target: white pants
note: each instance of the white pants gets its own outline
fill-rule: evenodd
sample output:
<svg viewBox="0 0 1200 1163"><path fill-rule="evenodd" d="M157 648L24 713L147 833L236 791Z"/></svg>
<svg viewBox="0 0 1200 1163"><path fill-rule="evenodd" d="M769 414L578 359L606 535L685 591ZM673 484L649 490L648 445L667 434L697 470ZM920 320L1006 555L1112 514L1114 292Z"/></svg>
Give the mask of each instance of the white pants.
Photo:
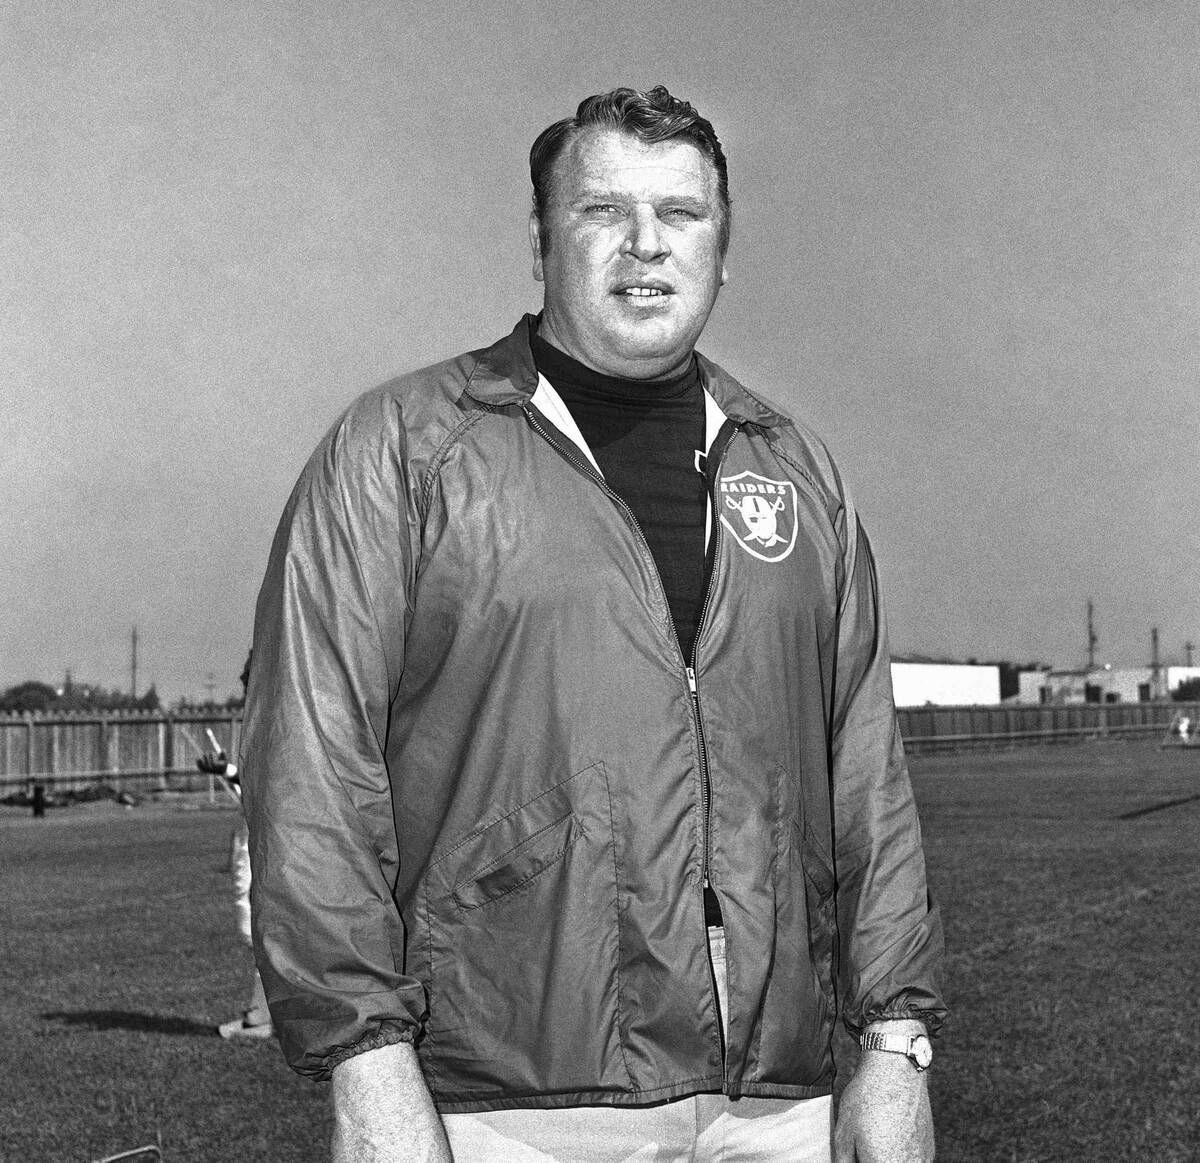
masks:
<svg viewBox="0 0 1200 1163"><path fill-rule="evenodd" d="M235 894L235 913L238 932L243 943L252 950L250 891L251 885L251 869L248 846L248 828L243 820L234 834L231 855ZM271 1019L261 977L255 967L242 1013L245 1025L256 1026L269 1024Z"/></svg>
<svg viewBox="0 0 1200 1163"><path fill-rule="evenodd" d="M805 1100L746 1098L734 1101L720 1094L703 1094L651 1107L638 1108L594 1106L554 1109L520 1109L442 1116L456 1163L831 1163L832 1101L828 1096ZM727 983L724 930L709 929L709 940L723 1024L727 1007Z"/></svg>

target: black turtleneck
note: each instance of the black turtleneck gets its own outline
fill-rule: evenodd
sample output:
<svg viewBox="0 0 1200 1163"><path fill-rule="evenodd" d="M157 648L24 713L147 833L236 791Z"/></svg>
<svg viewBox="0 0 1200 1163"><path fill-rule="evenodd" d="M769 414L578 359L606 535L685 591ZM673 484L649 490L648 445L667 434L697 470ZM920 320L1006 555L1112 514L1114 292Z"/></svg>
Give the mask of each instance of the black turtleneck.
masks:
<svg viewBox="0 0 1200 1163"><path fill-rule="evenodd" d="M536 367L558 392L592 452L609 488L630 508L642 530L660 575L681 649L689 665L706 583L705 556L706 480L697 467L697 451L704 452L705 414L701 381L694 357L683 372L667 380L648 381L614 378L588 368L535 334L531 341Z"/></svg>

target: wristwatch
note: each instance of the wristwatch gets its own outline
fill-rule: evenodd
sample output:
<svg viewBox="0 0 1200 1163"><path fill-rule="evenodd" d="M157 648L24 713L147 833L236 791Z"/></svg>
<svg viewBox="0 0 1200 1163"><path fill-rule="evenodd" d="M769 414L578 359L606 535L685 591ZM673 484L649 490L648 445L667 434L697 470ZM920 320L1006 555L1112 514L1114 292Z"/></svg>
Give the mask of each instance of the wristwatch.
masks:
<svg viewBox="0 0 1200 1163"><path fill-rule="evenodd" d="M929 1067L933 1059L933 1051L931 1041L925 1034L907 1035L872 1032L861 1034L859 1042L861 1050L875 1050L903 1054L911 1060L918 1071L923 1071Z"/></svg>

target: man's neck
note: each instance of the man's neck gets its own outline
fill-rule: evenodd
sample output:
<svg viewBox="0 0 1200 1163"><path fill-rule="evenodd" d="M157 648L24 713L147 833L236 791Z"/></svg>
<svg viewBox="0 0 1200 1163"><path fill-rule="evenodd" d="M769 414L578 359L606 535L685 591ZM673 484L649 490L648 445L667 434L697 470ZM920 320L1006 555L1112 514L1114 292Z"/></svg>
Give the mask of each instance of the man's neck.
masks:
<svg viewBox="0 0 1200 1163"><path fill-rule="evenodd" d="M689 359L681 369L671 376L649 380L624 378L601 372L578 360L550 342L540 331L532 336L532 350L537 368L560 391L567 390L572 396L581 392L593 398L607 398L634 406L669 400L686 394L697 383L698 375L694 358Z"/></svg>
<svg viewBox="0 0 1200 1163"><path fill-rule="evenodd" d="M680 361L668 367L660 367L657 361L650 361L645 365L651 374L644 374L635 366L630 367L627 374L618 374L598 367L570 345L562 340L543 311L539 316L539 324L535 335L577 364L599 375L627 382L640 382L651 384L675 380L694 365L694 352L690 352Z"/></svg>

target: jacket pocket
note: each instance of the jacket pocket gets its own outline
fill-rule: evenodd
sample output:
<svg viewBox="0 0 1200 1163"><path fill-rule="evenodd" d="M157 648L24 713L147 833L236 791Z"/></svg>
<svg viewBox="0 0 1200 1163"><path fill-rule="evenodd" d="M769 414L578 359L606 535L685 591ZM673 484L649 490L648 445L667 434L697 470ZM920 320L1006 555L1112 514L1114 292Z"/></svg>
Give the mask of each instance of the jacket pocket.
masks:
<svg viewBox="0 0 1200 1163"><path fill-rule="evenodd" d="M810 959L815 977L830 1011L835 1004L836 950L837 940L835 874L831 860L804 820L795 819L792 826L791 841L794 863L799 863L803 874L805 907Z"/></svg>
<svg viewBox="0 0 1200 1163"><path fill-rule="evenodd" d="M551 1093L627 1091L632 1084L624 1061L620 1025L618 889L608 784L603 764L594 764L481 825L431 863L424 878L420 913L426 930L417 937L425 947L428 1017L419 1051L436 1100L442 1107Z"/></svg>
<svg viewBox="0 0 1200 1163"><path fill-rule="evenodd" d="M836 925L833 865L806 825L798 804L780 820L776 835L777 853L773 900L775 925L756 1032L748 1042L752 1047L747 1076L756 1082L793 1086L826 1086L833 1073L832 1041L836 1010Z"/></svg>
<svg viewBox="0 0 1200 1163"><path fill-rule="evenodd" d="M811 829L804 820L795 819L792 826L792 846L802 865L805 877L820 900L825 900L833 896L835 885L835 875L832 862L823 845L818 842Z"/></svg>
<svg viewBox="0 0 1200 1163"><path fill-rule="evenodd" d="M562 859L583 832L583 825L572 812L567 812L492 861L490 865L457 884L450 895L461 910L479 908L503 898L526 885Z"/></svg>

